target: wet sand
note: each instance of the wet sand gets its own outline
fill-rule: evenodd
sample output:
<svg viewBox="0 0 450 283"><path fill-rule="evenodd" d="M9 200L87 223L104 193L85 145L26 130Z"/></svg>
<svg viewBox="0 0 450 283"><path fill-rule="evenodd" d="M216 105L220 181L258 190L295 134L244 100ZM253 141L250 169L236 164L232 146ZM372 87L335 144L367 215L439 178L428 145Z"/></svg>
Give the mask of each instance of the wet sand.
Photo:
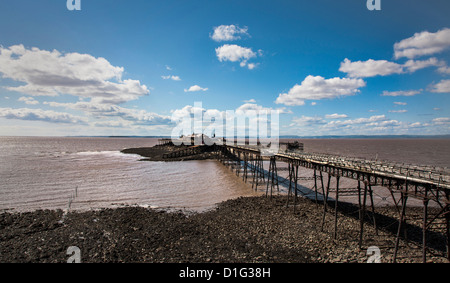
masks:
<svg viewBox="0 0 450 283"><path fill-rule="evenodd" d="M320 226L324 206L303 198L299 198L295 213L292 204L286 207L286 196L275 196L271 199L264 196L233 199L219 204L216 209L201 213L168 212L139 207L129 207L83 212L71 212L64 216L62 211L39 211L18 214L0 213L0 262L37 262L62 263L68 260L67 248L74 245L80 249L82 262L104 262L188 263L303 263L368 262L367 248L371 245L380 247L382 262L391 262L392 258L397 222L394 217L397 212L391 208L380 208L377 215L378 235L376 237L370 216L366 220L363 248L359 250L359 223L357 209L351 205L340 204L338 231L338 239L333 239L334 211L327 214L324 231ZM418 224L408 226L408 242L401 239L398 262L421 262L421 231ZM445 249L445 242L442 235L429 233L429 242L433 252L428 258L430 262L447 262L443 256ZM412 215L416 212L412 209L408 212Z"/></svg>

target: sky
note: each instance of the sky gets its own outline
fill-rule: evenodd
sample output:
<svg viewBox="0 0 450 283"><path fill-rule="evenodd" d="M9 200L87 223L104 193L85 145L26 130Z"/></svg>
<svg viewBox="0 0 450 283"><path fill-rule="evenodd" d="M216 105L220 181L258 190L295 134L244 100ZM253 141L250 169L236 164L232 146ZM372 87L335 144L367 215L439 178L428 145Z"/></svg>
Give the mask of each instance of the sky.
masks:
<svg viewBox="0 0 450 283"><path fill-rule="evenodd" d="M252 110L262 111L278 110L280 135L316 136L329 135L450 135L450 0L379 0L381 10L369 10L366 0L233 1L197 0L131 1L79 0L81 10L73 9L77 1L53 0L2 0L0 4L0 136L27 136L134 135L145 136L170 135L182 117L198 109L205 114Z"/></svg>

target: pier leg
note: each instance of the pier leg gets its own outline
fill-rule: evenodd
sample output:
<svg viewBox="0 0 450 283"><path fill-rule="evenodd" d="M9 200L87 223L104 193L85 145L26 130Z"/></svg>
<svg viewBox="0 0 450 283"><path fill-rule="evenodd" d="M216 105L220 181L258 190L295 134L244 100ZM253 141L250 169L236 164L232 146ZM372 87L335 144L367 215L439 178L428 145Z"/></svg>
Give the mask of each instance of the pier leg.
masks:
<svg viewBox="0 0 450 283"><path fill-rule="evenodd" d="M314 183L315 197L315 201L316 205L318 204L318 200L317 187L317 180L316 169L314 169Z"/></svg>
<svg viewBox="0 0 450 283"><path fill-rule="evenodd" d="M295 190L294 197L294 213L296 212L296 208L298 195L298 185L297 187L298 179L298 173L299 165L296 165L295 168L294 176L295 180L294 189Z"/></svg>
<svg viewBox="0 0 450 283"><path fill-rule="evenodd" d="M446 229L446 239L447 259L450 263L450 211L448 208L448 204L447 206L447 210L445 215Z"/></svg>
<svg viewBox="0 0 450 283"><path fill-rule="evenodd" d="M325 198L325 190L324 186L323 177L322 171L320 171L320 177L321 185L322 195L323 201L325 201L324 196Z"/></svg>
<svg viewBox="0 0 450 283"><path fill-rule="evenodd" d="M279 183L277 169L276 163L276 159L277 158L273 157L274 167L274 180L276 183L275 182L277 189L278 193L279 191Z"/></svg>
<svg viewBox="0 0 450 283"><path fill-rule="evenodd" d="M370 199L371 203L372 215L373 223L375 230L375 234L378 235L378 231L376 223L375 208L373 198L373 192L372 187L370 183L370 181L368 185Z"/></svg>
<svg viewBox="0 0 450 283"><path fill-rule="evenodd" d="M363 200L362 206L360 212L360 235L359 246L361 249L362 245L363 236L364 228L364 222L366 206L367 192L367 184L365 181L364 185L364 189ZM358 186L360 189L359 183L358 181Z"/></svg>
<svg viewBox="0 0 450 283"><path fill-rule="evenodd" d="M243 153L244 157L244 165L243 180L246 184L247 183L248 173L248 153Z"/></svg>
<svg viewBox="0 0 450 283"><path fill-rule="evenodd" d="M329 190L331 179L331 175L332 174L328 173L328 181L326 190L325 194L324 203L323 216L322 220L321 231L323 231L327 209L327 204L328 200Z"/></svg>
<svg viewBox="0 0 450 283"><path fill-rule="evenodd" d="M338 212L338 207L339 189L339 185L340 175L336 176L336 194L335 205L335 209L334 232L334 239L337 239L337 230Z"/></svg>
<svg viewBox="0 0 450 283"><path fill-rule="evenodd" d="M422 226L423 233L422 237L423 253L423 263L426 263L426 253L427 235L427 226L428 208L428 199L425 199L423 202L424 207L423 216L423 228ZM425 196L427 193L427 189L425 189Z"/></svg>
<svg viewBox="0 0 450 283"><path fill-rule="evenodd" d="M288 163L289 180L289 186L287 198L286 207L287 209L289 202L290 196L292 188L293 179L292 172L293 172L292 167L293 167L292 163Z"/></svg>
<svg viewBox="0 0 450 283"><path fill-rule="evenodd" d="M406 210L406 205L408 196L407 193L402 192L401 194L402 204L402 209L399 221L398 229L396 237L396 241L395 244L393 261L394 263L396 262L397 254L399 246L400 235L405 221L404 221Z"/></svg>
<svg viewBox="0 0 450 283"><path fill-rule="evenodd" d="M271 192L270 197L272 197L273 184L274 180L273 163L273 157L271 157L270 160L269 167L268 178L266 190L266 197L268 196L269 186L271 187Z"/></svg>
<svg viewBox="0 0 450 283"><path fill-rule="evenodd" d="M261 156L259 154L258 159L258 178L255 190L257 190L257 188L259 183L260 177L263 184L265 182L264 165L264 164Z"/></svg>
<svg viewBox="0 0 450 283"><path fill-rule="evenodd" d="M361 212L362 214L361 207L361 189L360 182L358 179L358 184L357 188L358 194L358 201L359 215L359 219L361 219Z"/></svg>

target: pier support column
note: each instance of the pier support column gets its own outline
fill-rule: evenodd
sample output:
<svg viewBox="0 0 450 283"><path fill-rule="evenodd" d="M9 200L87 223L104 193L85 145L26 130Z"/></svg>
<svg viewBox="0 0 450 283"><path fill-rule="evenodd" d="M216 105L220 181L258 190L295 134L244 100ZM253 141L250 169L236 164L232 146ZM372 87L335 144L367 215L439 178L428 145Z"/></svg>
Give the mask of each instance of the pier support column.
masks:
<svg viewBox="0 0 450 283"><path fill-rule="evenodd" d="M399 245L400 235L403 228L406 224L405 216L406 212L406 207L408 196L408 187L407 182L405 186L405 191L401 193L402 208L399 221L398 228L394 250L393 262L395 263L396 262L397 254L399 247Z"/></svg>
<svg viewBox="0 0 450 283"><path fill-rule="evenodd" d="M318 204L318 200L317 185L317 179L316 168L314 168L314 176L313 174L314 178L313 176L314 180L314 185L315 197L315 201L316 205Z"/></svg>
<svg viewBox="0 0 450 283"><path fill-rule="evenodd" d="M423 256L423 263L426 263L426 254L427 236L427 227L428 209L428 204L429 200L428 199L424 199L423 204L423 223L422 228L423 236L422 234ZM425 198L427 195L427 189L425 189Z"/></svg>
<svg viewBox="0 0 450 283"><path fill-rule="evenodd" d="M332 174L328 173L328 180L325 194L324 195L324 199L323 206L324 204L323 210L323 214L321 228L321 230L322 232L325 224L325 218L327 210L327 205L330 185L331 179L331 175Z"/></svg>
<svg viewBox="0 0 450 283"><path fill-rule="evenodd" d="M275 156L271 156L270 159L269 171L268 176L268 180L266 190L266 196L268 196L269 187L270 185L270 198L272 198L273 190L276 185L278 192L279 190L278 177L277 173L276 158Z"/></svg>
<svg viewBox="0 0 450 283"><path fill-rule="evenodd" d="M286 205L287 208L288 206L291 193L293 194L294 202L294 213L296 212L296 208L298 195L298 175L299 165L295 164L293 163L295 162L290 162L288 163L289 177L289 187L287 200Z"/></svg>
<svg viewBox="0 0 450 283"><path fill-rule="evenodd" d="M264 167L262 158L260 154L259 153L256 157L254 171L253 181L252 188L254 187L255 191L257 191L259 183L262 182L263 184L265 180L264 171Z"/></svg>
<svg viewBox="0 0 450 283"><path fill-rule="evenodd" d="M336 190L335 207L335 212L334 229L334 239L337 239L337 231L338 213L338 208L339 190L339 185L340 175L336 176Z"/></svg>

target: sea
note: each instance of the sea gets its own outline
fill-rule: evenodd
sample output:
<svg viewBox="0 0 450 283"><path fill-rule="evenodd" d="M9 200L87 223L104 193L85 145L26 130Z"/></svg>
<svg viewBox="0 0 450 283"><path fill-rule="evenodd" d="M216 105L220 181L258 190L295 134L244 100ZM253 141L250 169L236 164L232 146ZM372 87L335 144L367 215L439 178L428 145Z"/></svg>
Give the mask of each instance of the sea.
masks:
<svg viewBox="0 0 450 283"><path fill-rule="evenodd" d="M0 211L20 212L33 211L39 209L57 209L83 211L87 210L128 206L140 206L158 209L200 212L214 208L220 202L239 197L265 195L265 187L255 191L249 183L243 182L241 178L217 161L211 160L172 162L155 162L141 161L142 157L138 155L120 153L124 148L149 147L157 144L158 138L62 137L0 137ZM295 139L304 144L304 150L308 152L325 153L405 163L450 167L450 139ZM312 182L302 184L305 189L311 188ZM280 175L287 174L286 171L280 170ZM380 195L380 201L385 199ZM304 172L310 176L311 172Z"/></svg>

